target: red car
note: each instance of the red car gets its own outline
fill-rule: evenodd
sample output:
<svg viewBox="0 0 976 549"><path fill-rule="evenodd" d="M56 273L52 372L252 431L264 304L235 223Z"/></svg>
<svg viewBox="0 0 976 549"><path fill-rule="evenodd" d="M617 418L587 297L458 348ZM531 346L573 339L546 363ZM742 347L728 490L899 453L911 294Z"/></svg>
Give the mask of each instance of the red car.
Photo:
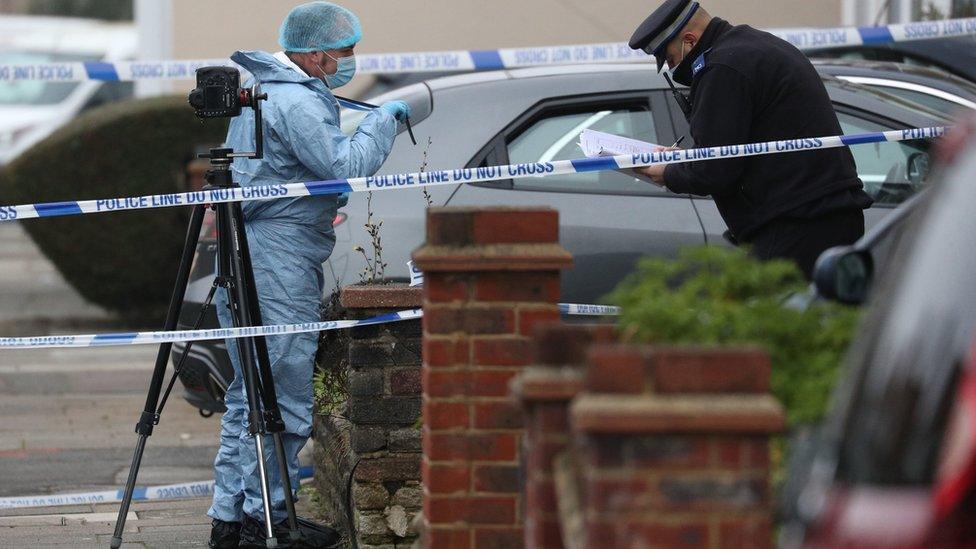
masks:
<svg viewBox="0 0 976 549"><path fill-rule="evenodd" d="M857 249L827 251L819 264L818 283L836 295L858 295L868 285L874 286L870 309L848 357L848 375L835 396L835 406L805 467L794 468L788 482L800 484L789 504L792 519L783 530L782 545L793 547L976 547L976 246L976 119L960 125L941 145L941 177L905 224L904 234L876 282L870 283L873 269L869 255Z"/></svg>

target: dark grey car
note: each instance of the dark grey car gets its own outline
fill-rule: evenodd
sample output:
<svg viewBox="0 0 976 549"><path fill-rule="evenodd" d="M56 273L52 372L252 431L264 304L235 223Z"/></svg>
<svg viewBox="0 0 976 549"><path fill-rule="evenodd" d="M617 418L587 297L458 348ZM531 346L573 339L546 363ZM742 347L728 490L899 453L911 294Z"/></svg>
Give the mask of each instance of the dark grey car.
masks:
<svg viewBox="0 0 976 549"><path fill-rule="evenodd" d="M375 98L373 102L402 98L411 104L417 147L402 132L380 174L418 172L424 164L430 170L581 158L577 136L586 127L669 146L687 132L687 123L669 95L665 81L644 63L539 68L460 75L418 83ZM552 207L560 211L560 241L574 256L574 267L563 273L562 301L592 304L612 289L642 256L673 256L684 246L721 242L726 227L710 199L676 195L619 172L595 172L544 178L528 178L427 188L432 205ZM946 124L946 119L925 107L829 77L824 79L845 134ZM912 164L922 165L928 141L873 144L853 149L861 177L877 204L865 216L870 227L918 189L920 179L909 175ZM409 256L424 240L424 217L427 201L421 189L372 192L373 221L382 220L382 252L388 278L407 281ZM336 221L337 244L326 266L327 296L340 286L358 282L365 262L357 247L371 251L370 237L363 226L367 218L367 194L354 193ZM221 410L220 402L210 397L229 381L230 371L222 341L195 345L183 379L189 401L203 410ZM213 278L212 244L202 242L180 328L190 327ZM353 131L362 113L343 110L343 130ZM204 325L215 325L215 315L209 315ZM682 145L693 146L689 136Z"/></svg>
<svg viewBox="0 0 976 549"><path fill-rule="evenodd" d="M955 117L967 110L976 110L976 84L939 69L891 62L850 60L836 59L832 60L814 59L813 64L820 73L836 77L840 79L876 89L928 107L949 116Z"/></svg>
<svg viewBox="0 0 976 549"><path fill-rule="evenodd" d="M866 44L811 50L805 52L810 58L826 58L893 62L940 69L976 83L976 35L875 44Z"/></svg>

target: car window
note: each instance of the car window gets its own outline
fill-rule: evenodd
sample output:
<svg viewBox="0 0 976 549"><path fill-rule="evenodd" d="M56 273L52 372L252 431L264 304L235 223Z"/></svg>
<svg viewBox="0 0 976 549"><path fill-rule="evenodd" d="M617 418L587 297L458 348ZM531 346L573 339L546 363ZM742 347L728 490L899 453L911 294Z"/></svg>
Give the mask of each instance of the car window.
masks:
<svg viewBox="0 0 976 549"><path fill-rule="evenodd" d="M584 158L583 153L578 145L580 133L585 129L592 129L653 143L657 143L657 136L651 111L644 107L603 105L570 112L560 109L538 119L520 133L508 139L507 150L510 163L531 163ZM615 171L603 171L539 178L527 177L513 179L514 189L571 192L618 194L647 194L655 191L652 186L630 175Z"/></svg>
<svg viewBox="0 0 976 549"><path fill-rule="evenodd" d="M79 84L75 82L46 82L38 80L15 80L0 82L0 105L53 105L64 101ZM0 53L0 65L23 65L85 61L92 60L92 56L37 52L24 52L9 51Z"/></svg>
<svg viewBox="0 0 976 549"><path fill-rule="evenodd" d="M901 142L885 142L852 146L850 149L855 158L858 174L864 185L865 191L874 199L876 204L887 205L899 204L917 192L923 183L917 180L913 182L909 176L909 160L926 158L926 149L914 142ZM839 111L837 115L845 135L886 131L892 128Z"/></svg>

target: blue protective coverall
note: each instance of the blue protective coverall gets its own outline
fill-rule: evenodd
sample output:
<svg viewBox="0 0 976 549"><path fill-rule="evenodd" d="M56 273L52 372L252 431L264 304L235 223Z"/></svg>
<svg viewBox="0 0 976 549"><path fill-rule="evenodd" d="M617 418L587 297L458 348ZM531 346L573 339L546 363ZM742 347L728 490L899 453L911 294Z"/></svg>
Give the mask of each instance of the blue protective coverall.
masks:
<svg viewBox="0 0 976 549"><path fill-rule="evenodd" d="M377 171L390 153L398 126L393 116L379 109L369 112L351 138L340 132L338 102L320 79L309 77L279 62L270 53L237 51L231 58L250 72L269 96L263 105L264 159L234 159L233 170L235 181L243 186L370 176ZM339 206L339 194L242 203L263 321L267 325L319 321L323 288L323 263L331 254L336 240L332 224ZM220 446L215 461L215 492L209 516L226 522L242 521L242 512L260 521L263 512L255 446L247 427L247 407L237 343L229 340L227 346L236 374L225 395L226 412L222 417ZM267 337L277 397L285 426L283 438L292 488L298 490L298 454L312 432L312 377L318 337L316 333ZM254 111L247 109L231 121L226 144L238 151L254 151ZM286 519L285 503L271 437L265 437L266 465L272 492L272 519L276 524ZM219 292L217 307L221 327L232 326L225 292Z"/></svg>

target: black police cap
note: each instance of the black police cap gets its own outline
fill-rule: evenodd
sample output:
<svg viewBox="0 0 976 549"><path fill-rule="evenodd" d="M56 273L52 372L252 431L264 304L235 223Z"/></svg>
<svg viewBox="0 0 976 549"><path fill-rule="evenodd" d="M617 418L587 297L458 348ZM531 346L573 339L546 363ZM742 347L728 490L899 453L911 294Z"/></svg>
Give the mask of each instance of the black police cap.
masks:
<svg viewBox="0 0 976 549"><path fill-rule="evenodd" d="M673 39L688 22L698 9L699 3L692 0L667 0L646 18L633 34L628 45L633 49L639 49L656 58L658 72L660 72L665 61L665 52L667 44Z"/></svg>

